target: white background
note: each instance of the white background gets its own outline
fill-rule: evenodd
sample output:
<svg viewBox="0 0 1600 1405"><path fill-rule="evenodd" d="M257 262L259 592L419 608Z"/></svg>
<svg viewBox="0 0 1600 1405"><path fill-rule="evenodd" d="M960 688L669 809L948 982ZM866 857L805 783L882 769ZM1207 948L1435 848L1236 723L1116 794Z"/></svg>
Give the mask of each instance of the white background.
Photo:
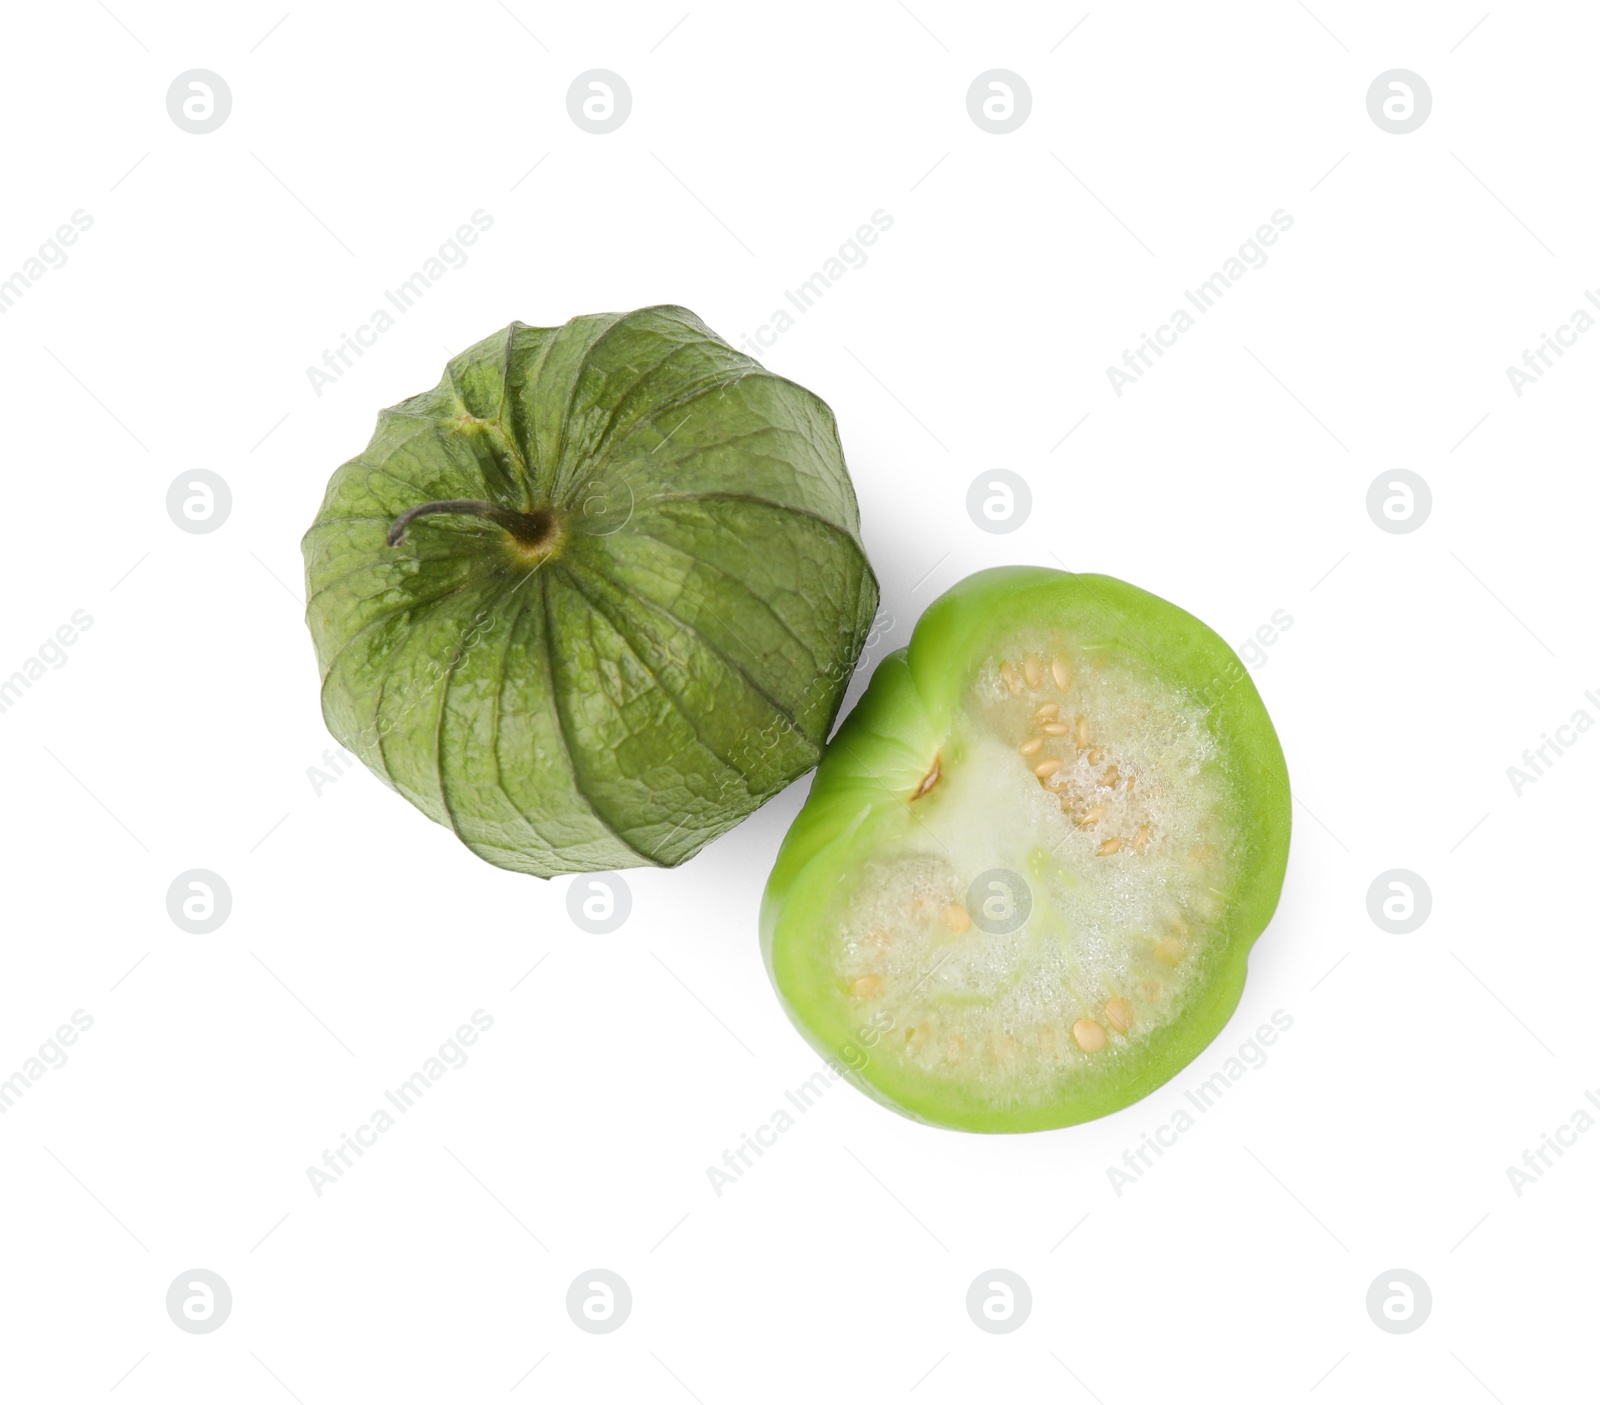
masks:
<svg viewBox="0 0 1600 1405"><path fill-rule="evenodd" d="M81 1008L94 1027L0 1118L2 1393L18 1401L250 1401L589 1399L1243 1400L1538 1400L1590 1389L1598 1129L1517 1197L1505 1171L1600 1086L1593 859L1600 738L1590 732L1518 798L1505 770L1600 688L1593 624L1595 334L1518 398L1505 371L1599 287L1594 14L1571 5L1271 3L1078 7L901 3L309 6L65 2L9 10L2 278L81 208L94 226L0 318L7 440L0 677L82 608L94 624L0 719L6 870L0 1078ZM680 870L631 872L632 918L608 938L572 927L566 887L493 870L359 769L313 793L325 748L297 546L332 469L365 445L377 410L436 383L446 357L506 324L679 301L733 341L751 333L877 209L894 225L762 359L833 404L897 647L934 595L976 568L1017 560L1107 572L1180 602L1239 645L1280 609L1294 619L1254 672L1288 755L1297 800L1289 878L1234 1022L1175 1083L1115 1117L1053 1134L987 1139L918 1127L837 1086L719 1199L706 1173L819 1065L772 998L756 942L759 892L805 780ZM458 1068L319 1199L305 1173L478 1008L495 1022ZM1294 227L1138 384L1117 398L1105 372L1279 208ZM479 208L493 227L349 372L317 396L305 372ZM1294 1024L1256 1068L1120 1198L1106 1173L1278 1009ZM628 1280L633 1314L615 1335L582 1334L564 1310L568 1283L597 1265ZM1028 480L1034 512L1012 536L980 533L964 509L970 481L1003 466ZM1033 1316L1009 1336L978 1332L963 1305L970 1281L1000 1266L1030 1283ZM212 1335L180 1333L163 1307L169 1282L201 1266L230 1283L233 1315ZM1364 1307L1369 1283L1400 1266L1432 1286L1432 1317L1412 1335L1380 1333ZM625 77L634 111L613 135L585 134L566 115L567 85L595 66ZM1426 878L1433 914L1408 937L1380 932L1365 908L1373 877L1398 866ZM1380 532L1364 507L1369 483L1403 466L1432 486L1432 516L1411 535ZM167 886L191 867L223 875L234 907L220 931L191 936L167 917ZM168 484L203 467L231 485L232 516L212 535L184 534L166 516ZM209 136L180 131L164 107L171 80L199 66L226 78L233 113ZM1365 110L1371 80L1397 66L1425 77L1435 106L1419 131L1391 136ZM1019 131L991 136L967 116L968 84L996 66L1024 77L1034 105Z"/></svg>

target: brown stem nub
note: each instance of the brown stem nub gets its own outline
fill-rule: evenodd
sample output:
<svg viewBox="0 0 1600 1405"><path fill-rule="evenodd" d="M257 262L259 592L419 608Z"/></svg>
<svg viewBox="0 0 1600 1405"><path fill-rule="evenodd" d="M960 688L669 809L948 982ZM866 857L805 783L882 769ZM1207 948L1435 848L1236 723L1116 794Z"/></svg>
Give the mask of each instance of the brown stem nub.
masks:
<svg viewBox="0 0 1600 1405"><path fill-rule="evenodd" d="M555 523L554 514L545 508L529 512L518 512L490 502L470 500L439 500L412 507L395 519L388 530L386 540L392 548L400 543L409 524L421 516L432 514L450 514L475 516L493 522L519 541L531 546L542 546L548 541Z"/></svg>

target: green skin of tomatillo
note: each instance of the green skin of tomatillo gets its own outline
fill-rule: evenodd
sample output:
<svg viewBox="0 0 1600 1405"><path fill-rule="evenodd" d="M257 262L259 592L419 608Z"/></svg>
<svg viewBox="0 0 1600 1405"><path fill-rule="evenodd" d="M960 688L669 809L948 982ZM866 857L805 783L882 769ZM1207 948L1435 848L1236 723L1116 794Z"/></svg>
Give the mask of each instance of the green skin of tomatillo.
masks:
<svg viewBox="0 0 1600 1405"><path fill-rule="evenodd" d="M977 573L945 593L920 618L908 646L880 662L864 695L830 742L805 804L785 838L765 892L761 916L763 956L785 1009L807 1040L866 1094L915 1120L973 1132L1023 1132L1067 1126L1109 1114L1147 1096L1195 1059L1225 1026L1241 998L1250 949L1276 908L1287 863L1292 808L1287 771L1275 730L1245 667L1224 640L1190 613L1113 577L1007 566ZM1206 964L1179 1017L1146 1035L1134 1057L1093 1062L1074 1071L1058 1100L1021 1107L952 1080L938 1083L884 1053L891 1034L882 1013L868 1016L843 993L829 950L842 910L841 885L862 857L906 832L908 809L938 756L946 767L959 764L959 741L953 735L964 699L996 636L1015 627L1066 628L1082 646L1135 660L1197 703L1224 759L1236 804L1230 811L1239 835L1232 854L1234 878L1222 914L1208 925Z"/></svg>

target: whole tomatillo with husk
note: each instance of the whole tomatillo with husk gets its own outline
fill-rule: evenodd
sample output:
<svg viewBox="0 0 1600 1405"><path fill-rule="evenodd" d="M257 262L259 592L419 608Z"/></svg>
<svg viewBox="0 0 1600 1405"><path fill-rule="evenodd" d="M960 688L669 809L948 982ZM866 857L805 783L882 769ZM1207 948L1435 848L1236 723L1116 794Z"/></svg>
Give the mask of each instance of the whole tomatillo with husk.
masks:
<svg viewBox="0 0 1600 1405"><path fill-rule="evenodd" d="M734 350L687 310L671 306L576 318L556 329L513 324L451 360L438 386L381 413L371 444L334 473L317 519L304 538L308 621L322 673L322 712L333 735L386 782L491 864L537 876L683 862L816 763L877 609L878 588L861 543L858 511L832 412L817 396Z"/></svg>

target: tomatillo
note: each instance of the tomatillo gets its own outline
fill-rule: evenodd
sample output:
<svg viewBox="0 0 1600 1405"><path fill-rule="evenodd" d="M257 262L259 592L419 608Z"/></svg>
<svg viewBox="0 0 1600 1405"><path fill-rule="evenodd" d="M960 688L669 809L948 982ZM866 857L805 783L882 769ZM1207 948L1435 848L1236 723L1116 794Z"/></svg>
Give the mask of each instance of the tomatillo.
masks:
<svg viewBox="0 0 1600 1405"><path fill-rule="evenodd" d="M1110 1113L1143 1098L1193 1060L1220 1031L1240 1000L1250 948L1275 911L1287 866L1291 814L1289 779L1275 730L1244 665L1219 635L1180 608L1112 577L1011 566L973 574L937 600L918 621L908 647L885 658L825 753L806 803L785 838L762 905L763 954L783 1005L806 1038L869 1095L916 1120L969 1131L1018 1132L1066 1126Z"/></svg>
<svg viewBox="0 0 1600 1405"><path fill-rule="evenodd" d="M370 446L335 472L304 543L309 624L322 674L322 708L329 730L382 779L489 863L538 876L684 861L816 763L876 611L877 585L861 544L857 506L831 410L813 394L734 350L685 308L659 307L579 318L552 329L514 323L451 360L438 386L381 413Z"/></svg>

